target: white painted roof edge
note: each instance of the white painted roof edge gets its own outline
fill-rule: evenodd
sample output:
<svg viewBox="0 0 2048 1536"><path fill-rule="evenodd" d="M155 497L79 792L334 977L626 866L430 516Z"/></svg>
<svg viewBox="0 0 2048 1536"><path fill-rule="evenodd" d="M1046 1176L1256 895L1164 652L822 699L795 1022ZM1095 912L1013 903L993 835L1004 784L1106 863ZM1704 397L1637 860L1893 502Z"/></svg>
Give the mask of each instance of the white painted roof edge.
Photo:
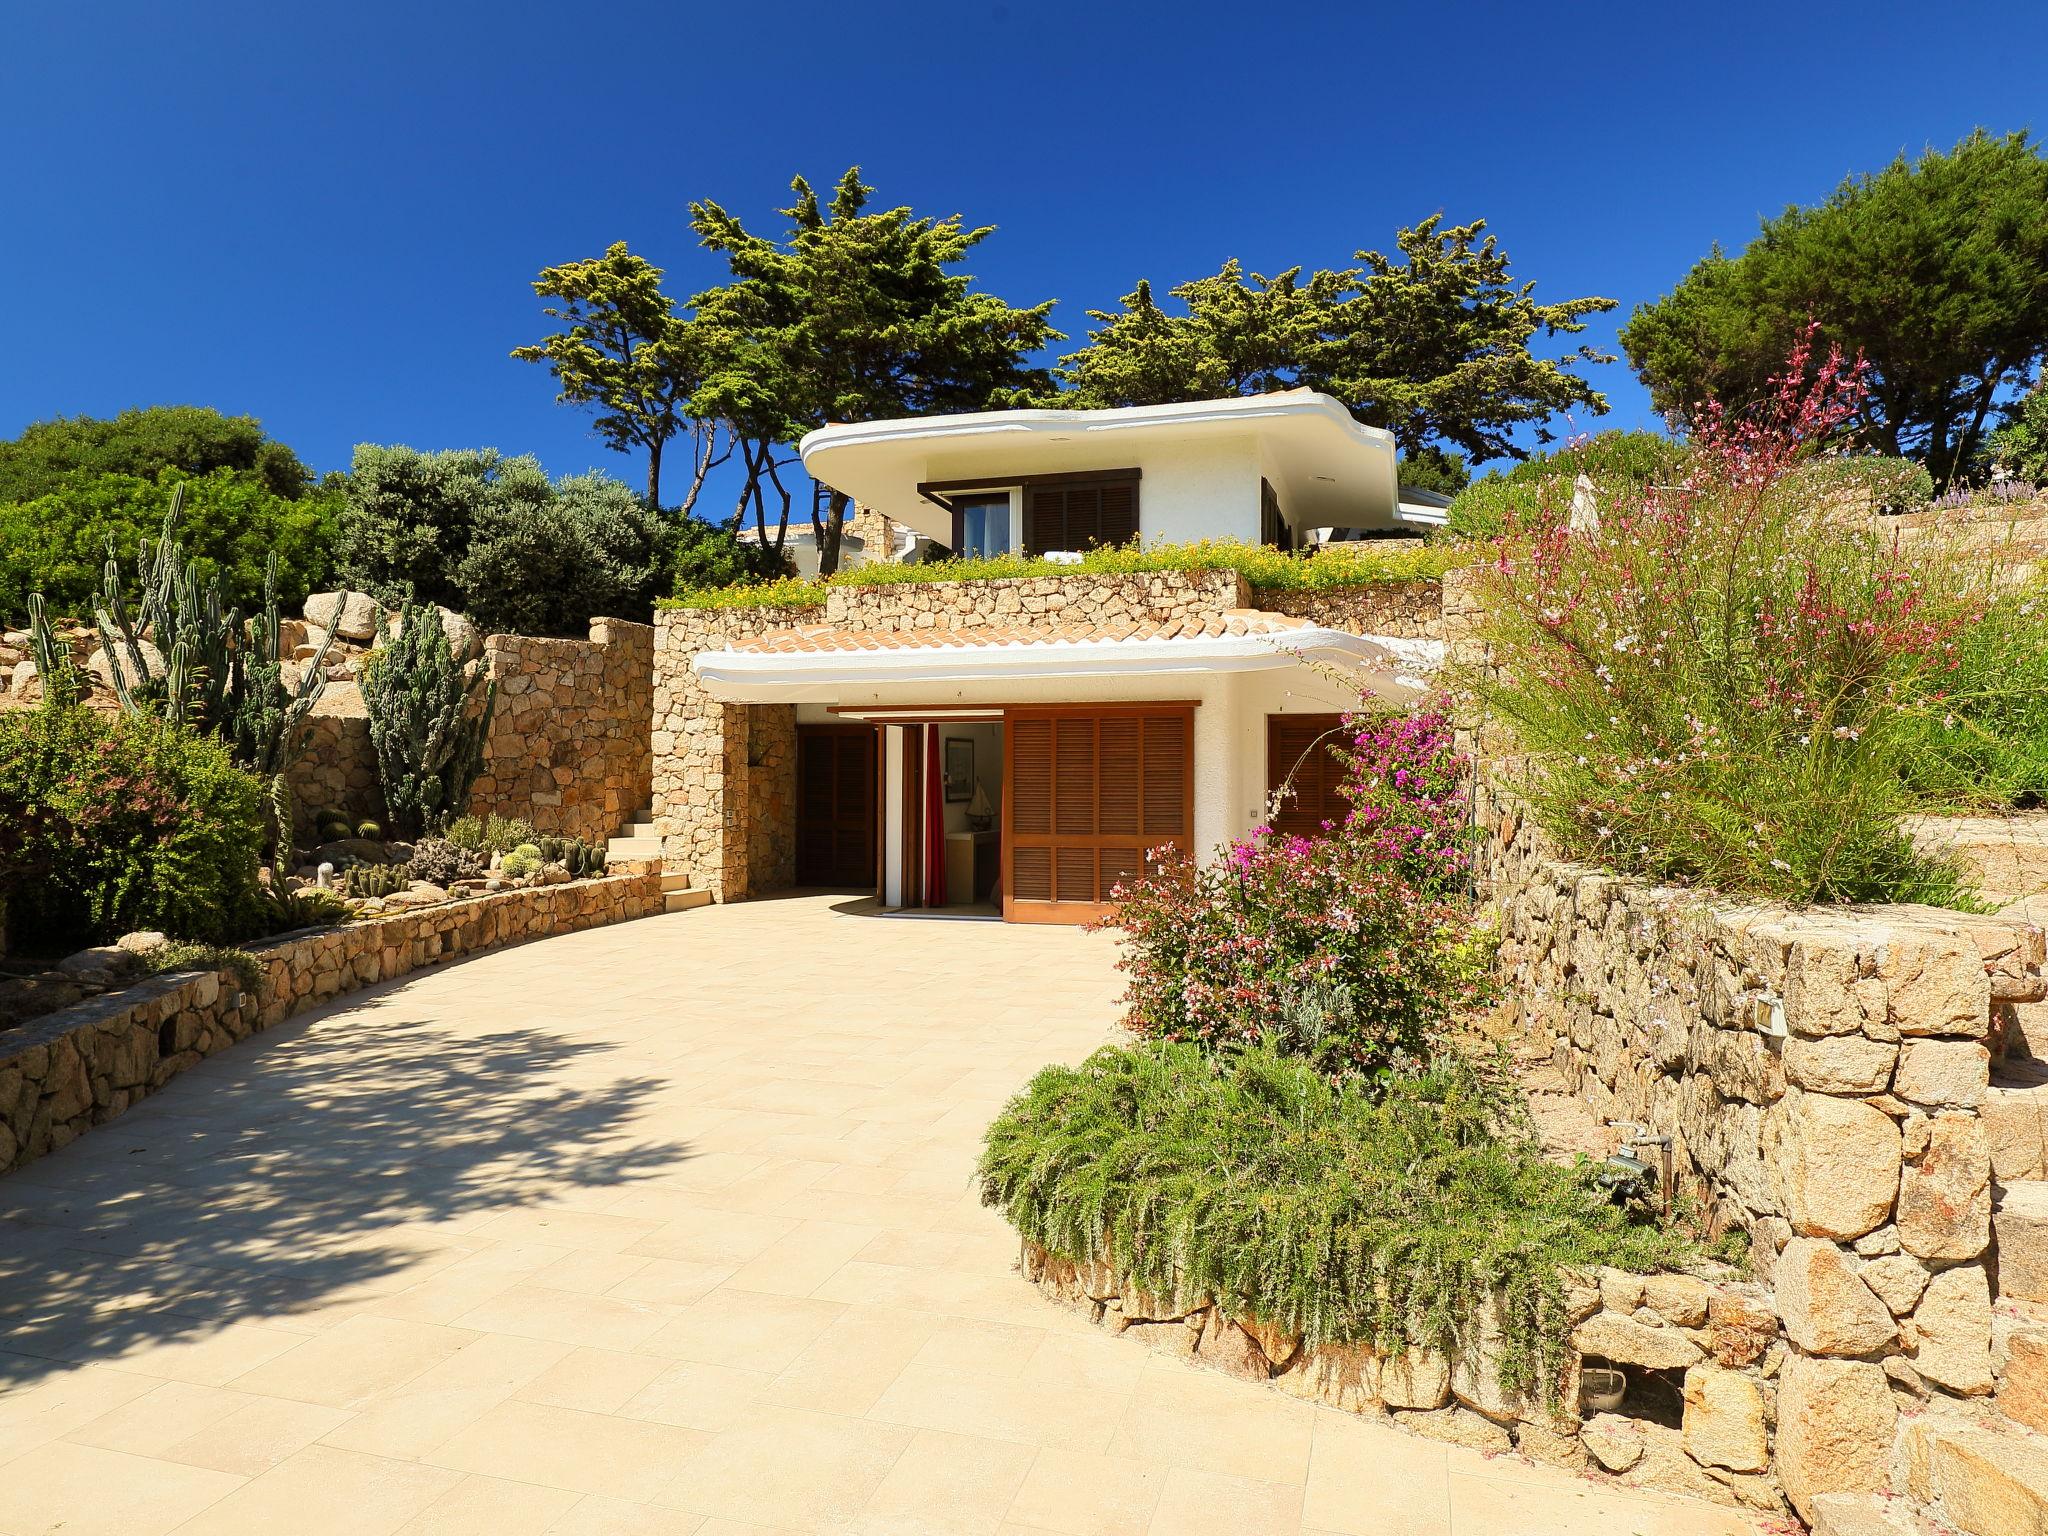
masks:
<svg viewBox="0 0 2048 1536"><path fill-rule="evenodd" d="M1243 424L1288 417L1320 417L1352 433L1358 441L1393 453L1396 445L1390 432L1358 423L1338 399L1321 393L1303 389L1258 395L1160 405L1093 410L1027 409L943 415L830 425L812 430L799 441L799 454L807 461L815 451L861 444L896 443L1009 434L1087 434L1216 423Z"/></svg>
<svg viewBox="0 0 2048 1536"><path fill-rule="evenodd" d="M788 652L706 651L695 656L691 666L712 697L725 702L767 702L781 700L831 701L841 686L892 683L945 683L1011 679L1120 675L1139 676L1262 670L1321 660L1361 675L1371 691L1393 699L1409 699L1427 687L1423 675L1441 659L1442 643L1370 637L1319 627L1284 633L1179 639L1062 641L992 646L923 646L899 650Z"/></svg>

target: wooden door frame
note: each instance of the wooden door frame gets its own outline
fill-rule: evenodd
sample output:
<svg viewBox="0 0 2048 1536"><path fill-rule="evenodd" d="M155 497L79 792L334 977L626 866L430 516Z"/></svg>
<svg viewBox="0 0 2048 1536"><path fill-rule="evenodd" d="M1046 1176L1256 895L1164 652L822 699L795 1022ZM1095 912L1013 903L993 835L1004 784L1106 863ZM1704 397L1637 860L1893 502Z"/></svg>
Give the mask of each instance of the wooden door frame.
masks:
<svg viewBox="0 0 2048 1536"><path fill-rule="evenodd" d="M1013 897L1015 835L1012 824L1014 800L1014 733L1009 727L1011 720L1038 717L1173 716L1182 719L1184 732L1183 803L1186 809L1186 838L1191 844L1196 818L1194 762L1195 754L1194 712L1199 700L1024 705L1005 708L1003 748L1003 804L1000 848L1003 919L1008 922L1077 925L1101 920L1116 912L1115 902L1024 901ZM1132 841L1125 835L1099 834L1059 839L1075 846L1124 848ZM1099 789L1100 735L1096 742L1098 798Z"/></svg>

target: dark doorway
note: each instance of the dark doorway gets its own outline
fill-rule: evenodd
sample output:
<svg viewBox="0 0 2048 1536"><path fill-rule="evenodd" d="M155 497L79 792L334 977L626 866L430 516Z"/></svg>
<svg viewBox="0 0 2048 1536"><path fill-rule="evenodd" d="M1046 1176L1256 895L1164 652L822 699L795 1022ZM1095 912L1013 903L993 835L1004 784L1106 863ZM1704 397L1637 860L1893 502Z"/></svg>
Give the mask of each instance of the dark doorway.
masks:
<svg viewBox="0 0 2048 1536"><path fill-rule="evenodd" d="M867 725L799 725L798 730L798 784L796 876L798 885L871 890L876 886L876 729Z"/></svg>

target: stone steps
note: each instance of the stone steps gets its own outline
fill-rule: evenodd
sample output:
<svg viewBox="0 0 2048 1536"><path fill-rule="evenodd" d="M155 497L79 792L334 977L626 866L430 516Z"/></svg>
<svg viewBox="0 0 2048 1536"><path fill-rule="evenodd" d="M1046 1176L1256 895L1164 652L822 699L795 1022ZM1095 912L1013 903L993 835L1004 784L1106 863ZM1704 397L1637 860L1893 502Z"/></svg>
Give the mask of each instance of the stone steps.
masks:
<svg viewBox="0 0 2048 1536"><path fill-rule="evenodd" d="M693 910L711 904L712 896L708 890L686 888L663 893L664 911L669 913Z"/></svg>
<svg viewBox="0 0 2048 1536"><path fill-rule="evenodd" d="M607 864L656 860L662 857L662 838L655 826L649 810L636 814L632 821L617 834L608 840L606 858Z"/></svg>
<svg viewBox="0 0 2048 1536"><path fill-rule="evenodd" d="M1994 1414L1979 1422L1959 1415L1928 1413L1907 1426L1901 1438L1899 1461L1907 1493L1948 1526L1969 1536L2035 1536L2048 1531L2048 1439ZM1839 1536L1883 1536L1889 1532L1915 1529L1912 1525L1842 1524L1824 1528L1816 1509L1815 1530L1832 1529Z"/></svg>
<svg viewBox="0 0 2048 1536"><path fill-rule="evenodd" d="M1997 1258L1999 1299L2003 1302L2048 1303L2048 1180L2000 1180L1994 1196L1992 1221Z"/></svg>
<svg viewBox="0 0 2048 1536"><path fill-rule="evenodd" d="M1907 818L1906 830L1923 849L1951 854L1959 858L1974 884L1996 907L2048 890L2048 813L2027 813L2002 817L1922 816Z"/></svg>
<svg viewBox="0 0 2048 1536"><path fill-rule="evenodd" d="M2009 1057L1995 1067L1979 1108L1989 1143L1994 1175L2002 1184L2048 1179L2048 1064L2026 1057Z"/></svg>

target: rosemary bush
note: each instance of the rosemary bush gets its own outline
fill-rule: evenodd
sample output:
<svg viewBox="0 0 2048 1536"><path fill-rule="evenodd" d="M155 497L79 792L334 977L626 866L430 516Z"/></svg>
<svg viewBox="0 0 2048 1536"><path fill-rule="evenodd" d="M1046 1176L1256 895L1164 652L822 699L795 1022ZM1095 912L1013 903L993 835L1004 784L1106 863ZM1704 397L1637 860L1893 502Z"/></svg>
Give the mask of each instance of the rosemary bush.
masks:
<svg viewBox="0 0 2048 1536"><path fill-rule="evenodd" d="M1689 1260L1697 1251L1678 1234L1630 1219L1596 1184L1593 1167L1545 1163L1522 1128L1505 1120L1504 1101L1469 1067L1450 1060L1372 1092L1261 1045L1218 1059L1189 1044L1156 1041L1099 1051L1080 1067L1046 1067L991 1125L979 1166L980 1194L1028 1240L1072 1261L1106 1262L1131 1284L1184 1305L1212 1299L1229 1315L1266 1322L1301 1336L1310 1347L1355 1342L1387 1355L1414 1346L1458 1354L1475 1339L1481 1313L1497 1298L1504 1341L1499 1373L1508 1391L1548 1385L1561 1361L1566 1333L1563 1269L1601 1263L1639 1271Z"/></svg>

